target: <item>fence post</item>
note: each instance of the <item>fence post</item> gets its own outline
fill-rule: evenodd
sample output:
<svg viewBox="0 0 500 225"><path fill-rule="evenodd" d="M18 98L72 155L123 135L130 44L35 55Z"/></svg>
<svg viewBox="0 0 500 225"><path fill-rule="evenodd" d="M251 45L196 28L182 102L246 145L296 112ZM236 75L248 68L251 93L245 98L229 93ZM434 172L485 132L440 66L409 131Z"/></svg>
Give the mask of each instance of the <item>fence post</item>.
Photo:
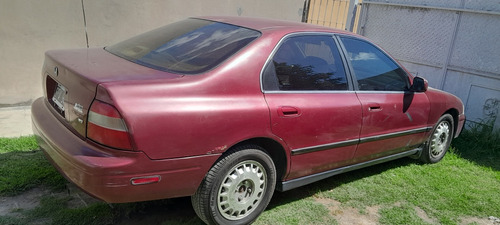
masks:
<svg viewBox="0 0 500 225"><path fill-rule="evenodd" d="M351 32L353 31L354 23L356 16L356 8L358 1L359 0L350 0L349 2L349 6L348 11L347 18L345 26L345 30L351 31Z"/></svg>
<svg viewBox="0 0 500 225"><path fill-rule="evenodd" d="M304 3L304 5L302 15L302 21L300 22L307 23L308 17L309 12L310 0L305 0Z"/></svg>

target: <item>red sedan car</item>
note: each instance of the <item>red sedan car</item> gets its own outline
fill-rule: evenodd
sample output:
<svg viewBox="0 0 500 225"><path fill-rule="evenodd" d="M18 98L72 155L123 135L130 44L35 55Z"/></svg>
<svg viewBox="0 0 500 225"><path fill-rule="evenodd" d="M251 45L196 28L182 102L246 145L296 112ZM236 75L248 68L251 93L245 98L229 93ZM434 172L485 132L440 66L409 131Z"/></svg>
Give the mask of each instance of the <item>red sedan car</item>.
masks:
<svg viewBox="0 0 500 225"><path fill-rule="evenodd" d="M209 224L250 223L265 209L275 190L284 191L344 172L403 157L411 156L431 164L443 159L453 137L459 136L465 120L463 104L456 96L427 87L425 79L414 77L384 51L363 37L344 31L300 23L241 17L204 17L189 19L159 28L105 48L47 51L42 73L44 95L32 104L33 129L39 144L50 161L69 180L91 195L108 202L117 203L192 196L193 207L202 220Z"/></svg>

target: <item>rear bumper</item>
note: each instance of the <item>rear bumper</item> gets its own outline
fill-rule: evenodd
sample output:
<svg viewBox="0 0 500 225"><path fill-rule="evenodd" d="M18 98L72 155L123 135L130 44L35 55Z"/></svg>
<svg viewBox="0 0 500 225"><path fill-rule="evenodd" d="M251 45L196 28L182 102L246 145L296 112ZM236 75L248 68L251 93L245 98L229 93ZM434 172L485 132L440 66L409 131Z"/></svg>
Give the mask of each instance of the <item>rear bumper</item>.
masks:
<svg viewBox="0 0 500 225"><path fill-rule="evenodd" d="M219 155L212 155L160 160L151 160L142 152L123 151L106 148L93 143L76 135L63 125L50 110L49 106L44 98L39 98L32 105L32 124L34 134L40 147L44 152L48 160L70 181L86 192L95 197L110 203L115 203L143 201L193 195L207 172ZM161 176L161 180L157 183L141 185L131 185L131 178L151 176Z"/></svg>

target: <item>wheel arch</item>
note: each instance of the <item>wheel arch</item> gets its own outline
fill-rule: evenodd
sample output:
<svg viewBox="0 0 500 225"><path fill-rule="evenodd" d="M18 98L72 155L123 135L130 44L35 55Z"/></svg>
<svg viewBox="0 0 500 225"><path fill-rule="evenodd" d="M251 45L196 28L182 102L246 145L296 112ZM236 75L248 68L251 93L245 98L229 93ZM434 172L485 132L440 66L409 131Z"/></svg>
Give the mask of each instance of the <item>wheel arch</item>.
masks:
<svg viewBox="0 0 500 225"><path fill-rule="evenodd" d="M219 159L223 158L226 154L228 152L232 149L236 148L240 146L251 145L256 145L264 149L266 153L270 156L274 163L276 168L277 177L276 181L281 182L286 174L288 166L288 158L284 147L278 142L270 138L258 137L259 138L254 138L238 142L222 154Z"/></svg>
<svg viewBox="0 0 500 225"><path fill-rule="evenodd" d="M449 109L444 113L441 115L450 114L452 116L453 120L453 132L452 137L454 137L456 133L458 128L459 118L459 113L457 109L453 108Z"/></svg>

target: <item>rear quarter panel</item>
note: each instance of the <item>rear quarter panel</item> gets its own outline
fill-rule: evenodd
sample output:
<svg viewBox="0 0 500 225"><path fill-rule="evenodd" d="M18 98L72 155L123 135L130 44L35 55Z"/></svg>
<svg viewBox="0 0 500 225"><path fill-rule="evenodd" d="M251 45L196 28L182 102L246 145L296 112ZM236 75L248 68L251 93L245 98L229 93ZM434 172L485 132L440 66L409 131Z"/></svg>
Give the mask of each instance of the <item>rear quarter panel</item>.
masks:
<svg viewBox="0 0 500 225"><path fill-rule="evenodd" d="M260 88L260 71L271 48L271 43L264 41L254 42L244 51L238 53L222 65L206 74L194 75L188 75L178 79L170 80L128 81L100 84L107 89L115 105L123 115L135 144L137 150L144 151L151 159L160 159L184 157L211 154L220 154L240 141L256 137L271 137L269 111Z"/></svg>

